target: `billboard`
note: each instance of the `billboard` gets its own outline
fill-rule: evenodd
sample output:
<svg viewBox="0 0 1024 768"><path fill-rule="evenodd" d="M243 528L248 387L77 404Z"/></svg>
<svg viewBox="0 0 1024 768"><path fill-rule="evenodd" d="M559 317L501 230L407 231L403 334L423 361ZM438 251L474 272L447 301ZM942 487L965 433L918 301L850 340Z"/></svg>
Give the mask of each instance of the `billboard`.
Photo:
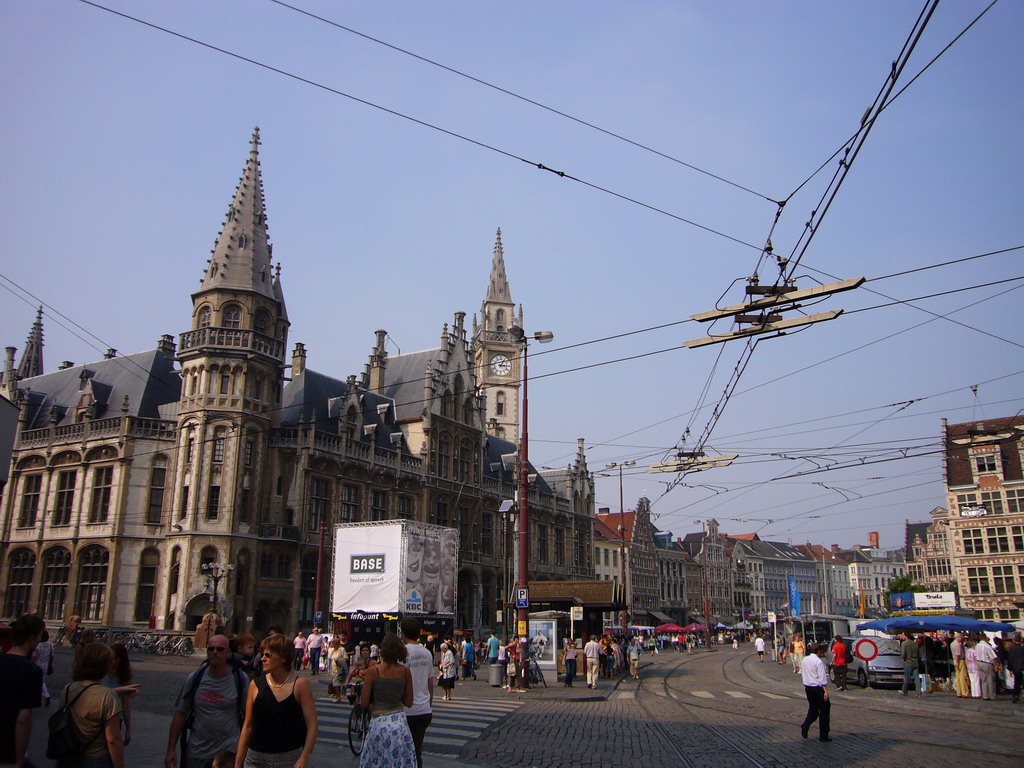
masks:
<svg viewBox="0 0 1024 768"><path fill-rule="evenodd" d="M402 570L402 523L380 525L341 524L334 528L334 565L331 606L333 612L362 611L368 613L388 612L393 613L399 611L399 593Z"/></svg>
<svg viewBox="0 0 1024 768"><path fill-rule="evenodd" d="M891 611L895 613L912 611L951 610L956 609L956 594L952 592L905 592L890 594Z"/></svg>
<svg viewBox="0 0 1024 768"><path fill-rule="evenodd" d="M453 615L455 611L455 596L458 555L458 531L447 527L407 522L404 544L405 560L401 610L406 613L417 613Z"/></svg>
<svg viewBox="0 0 1024 768"><path fill-rule="evenodd" d="M333 573L331 597L332 613L405 613L451 615L455 614L455 595L458 554L458 530L408 521L383 521L367 523L337 524L334 529Z"/></svg>

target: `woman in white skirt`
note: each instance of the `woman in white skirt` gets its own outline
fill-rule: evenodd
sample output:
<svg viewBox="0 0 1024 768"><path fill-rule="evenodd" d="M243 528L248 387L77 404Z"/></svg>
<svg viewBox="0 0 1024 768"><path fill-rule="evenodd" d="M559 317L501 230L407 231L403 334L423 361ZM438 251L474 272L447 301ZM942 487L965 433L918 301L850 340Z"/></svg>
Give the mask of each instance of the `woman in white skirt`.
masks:
<svg viewBox="0 0 1024 768"><path fill-rule="evenodd" d="M371 712L372 716L359 761L360 768L417 768L415 747L404 709L413 705L413 683L410 669L403 664L407 657L407 650L397 635L389 632L384 638L379 647L379 663L366 671L362 690L361 705Z"/></svg>

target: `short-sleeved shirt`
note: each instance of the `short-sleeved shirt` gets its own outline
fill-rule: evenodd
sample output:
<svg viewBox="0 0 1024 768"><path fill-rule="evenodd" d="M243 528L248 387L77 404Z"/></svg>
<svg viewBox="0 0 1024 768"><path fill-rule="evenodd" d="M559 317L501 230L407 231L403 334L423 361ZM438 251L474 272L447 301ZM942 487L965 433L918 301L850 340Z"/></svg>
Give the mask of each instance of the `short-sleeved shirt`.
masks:
<svg viewBox="0 0 1024 768"><path fill-rule="evenodd" d="M82 755L83 760L104 757L109 751L104 731L107 722L115 716L120 717L122 708L119 696L110 689L102 685L91 685L82 692L85 687L81 682L72 682L66 690L64 695L67 701L74 701L71 711L73 722L83 742L88 745ZM64 705L65 701L63 696L59 704ZM75 699L81 691L81 696Z"/></svg>
<svg viewBox="0 0 1024 768"><path fill-rule="evenodd" d="M209 669L205 670L194 696L195 715L193 729L189 732L188 747L188 757L211 761L219 752L236 748L239 736L238 705L238 684L233 677L240 674L244 680L240 679L242 696L246 696L249 681L243 672L229 668L227 673L219 677L214 676ZM175 709L186 714L189 710L187 695L195 677L201 670L196 670L187 677L175 702Z"/></svg>
<svg viewBox="0 0 1024 768"><path fill-rule="evenodd" d="M411 643L405 646L408 654L405 664L409 667L413 682L413 705L405 711L408 716L422 715L431 713L429 685L434 673L433 653L420 644Z"/></svg>
<svg viewBox="0 0 1024 768"><path fill-rule="evenodd" d="M22 654L0 654L0 676L8 693L0 696L0 764L13 763L15 758L15 732L18 715L21 710L36 708L41 706L42 670Z"/></svg>
<svg viewBox="0 0 1024 768"><path fill-rule="evenodd" d="M498 657L501 643L496 636L491 636L487 641L488 654L489 658L494 659Z"/></svg>
<svg viewBox="0 0 1024 768"><path fill-rule="evenodd" d="M306 649L309 650L318 649L323 647L326 639L324 635L322 634L313 633L306 638Z"/></svg>

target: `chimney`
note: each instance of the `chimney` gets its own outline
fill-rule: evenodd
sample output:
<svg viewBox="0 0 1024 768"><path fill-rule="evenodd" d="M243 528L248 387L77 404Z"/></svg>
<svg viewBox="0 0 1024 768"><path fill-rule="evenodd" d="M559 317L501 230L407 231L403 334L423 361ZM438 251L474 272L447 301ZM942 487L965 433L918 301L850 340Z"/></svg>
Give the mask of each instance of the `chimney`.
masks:
<svg viewBox="0 0 1024 768"><path fill-rule="evenodd" d="M868 537L870 547L875 548L880 548L880 535L877 531L875 532L869 532Z"/></svg>
<svg viewBox="0 0 1024 768"><path fill-rule="evenodd" d="M157 344L157 350L161 352L169 362L173 362L174 360L176 348L173 336L167 334L163 334Z"/></svg>
<svg viewBox="0 0 1024 768"><path fill-rule="evenodd" d="M598 515L606 515L610 514L610 508L608 507L599 507L597 511Z"/></svg>
<svg viewBox="0 0 1024 768"><path fill-rule="evenodd" d="M836 544L832 544L831 547L831 551L834 555L835 554L839 553L840 549L838 545Z"/></svg>
<svg viewBox="0 0 1024 768"><path fill-rule="evenodd" d="M382 392L384 388L384 381L387 359L387 353L385 347L387 334L385 330L379 329L375 332L376 342L369 359L367 366L367 387L370 391L378 393Z"/></svg>
<svg viewBox="0 0 1024 768"><path fill-rule="evenodd" d="M291 373L293 378L303 373L305 369L306 355L304 344L300 342L296 342L293 352L292 359Z"/></svg>
<svg viewBox="0 0 1024 768"><path fill-rule="evenodd" d="M69 368L74 367L74 363L71 361L64 360L59 367L59 370L64 370Z"/></svg>

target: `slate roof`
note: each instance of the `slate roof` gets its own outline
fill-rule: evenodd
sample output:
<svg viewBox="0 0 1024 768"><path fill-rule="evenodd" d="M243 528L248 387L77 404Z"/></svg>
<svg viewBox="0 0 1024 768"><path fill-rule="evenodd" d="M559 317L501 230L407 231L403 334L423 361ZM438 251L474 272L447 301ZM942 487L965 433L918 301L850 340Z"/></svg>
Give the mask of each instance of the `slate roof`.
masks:
<svg viewBox="0 0 1024 768"><path fill-rule="evenodd" d="M345 401L349 394L348 383L306 368L286 385L282 398L282 426L295 426L304 421L315 421L318 429L339 435L339 421L345 418ZM392 442L391 434L401 431L395 420L394 402L388 397L360 389L357 393L361 401L361 426L377 426L372 434L361 433L356 437L360 442L372 443L381 448L395 450L400 447Z"/></svg>
<svg viewBox="0 0 1024 768"><path fill-rule="evenodd" d="M905 534L905 557L907 562L914 561L913 543L918 536L923 543L927 543L927 537L928 529L931 525L931 522L921 522L919 523L907 523Z"/></svg>
<svg viewBox="0 0 1024 768"><path fill-rule="evenodd" d="M388 356L384 373L383 394L395 401L398 421L405 421L419 419L428 404L424 400L425 375L428 367L439 358L440 350L436 348L407 354Z"/></svg>
<svg viewBox="0 0 1024 768"><path fill-rule="evenodd" d="M181 380L171 361L158 349L92 362L25 379L19 382L18 389L28 393L26 429L38 429L51 425L51 409L56 407L60 415L57 426L74 423L75 411L82 395L90 391L97 404L95 418L102 419L120 415L125 396L128 396L128 415L146 418L161 418L160 407L180 400ZM83 380L83 373L90 374Z"/></svg>
<svg viewBox="0 0 1024 768"><path fill-rule="evenodd" d="M982 438L1004 433L1008 436L1001 441L978 443L982 445L990 445L998 449L1001 459L1004 482L1022 480L1024 476L1022 472L1021 453L1016 446L1024 435L1024 413L1013 416L995 419L989 419L949 425L945 429L946 474L948 486L969 486L975 483L968 442L958 443L956 441Z"/></svg>

